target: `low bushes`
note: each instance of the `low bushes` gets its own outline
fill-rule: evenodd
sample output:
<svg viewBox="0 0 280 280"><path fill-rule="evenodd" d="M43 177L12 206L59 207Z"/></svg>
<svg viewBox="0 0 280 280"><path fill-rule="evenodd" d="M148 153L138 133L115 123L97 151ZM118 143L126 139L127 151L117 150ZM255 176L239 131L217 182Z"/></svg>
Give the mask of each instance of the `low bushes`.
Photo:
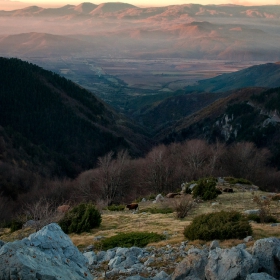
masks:
<svg viewBox="0 0 280 280"><path fill-rule="evenodd" d="M97 227L101 224L101 220L102 220L100 212L97 210L93 204L86 204L82 203L71 210L65 214L65 215L59 222L59 224L64 232L68 234L69 233L77 233L88 232L93 228Z"/></svg>
<svg viewBox="0 0 280 280"><path fill-rule="evenodd" d="M95 248L96 247L102 248L102 250L107 250L116 247L126 247L126 248L134 246L140 247L144 247L148 244L154 242L158 242L166 238L164 237L166 236L155 233L141 232L133 232L129 233L120 233L114 236L105 239L101 241L97 244L95 244Z"/></svg>
<svg viewBox="0 0 280 280"><path fill-rule="evenodd" d="M216 239L222 240L236 238L241 239L247 236L252 234L252 230L251 226L248 221L243 215L238 212L234 211L228 212L223 211L219 212L200 215L194 218L191 224L184 229L184 236L190 240L194 240L199 239L208 241Z"/></svg>
<svg viewBox="0 0 280 280"><path fill-rule="evenodd" d="M203 199L204 200L210 200L214 199L218 196L219 192L219 191L216 187L217 181L215 178L211 177L209 178L203 178L197 181L196 180L196 185L193 189L193 191L192 193L194 198L199 197Z"/></svg>
<svg viewBox="0 0 280 280"><path fill-rule="evenodd" d="M259 223L263 222L261 221L262 220L260 216L261 215L255 214L249 214L247 217L248 221L254 221L258 223ZM266 216L265 216L263 221L265 223L276 223L279 221L276 218L270 215Z"/></svg>
<svg viewBox="0 0 280 280"><path fill-rule="evenodd" d="M242 178L226 177L223 179L230 184L243 184L252 185L252 182L246 179Z"/></svg>
<svg viewBox="0 0 280 280"><path fill-rule="evenodd" d="M167 207L163 208L148 208L140 210L140 213L144 212L148 212L152 214L167 214L172 213L175 211L171 208Z"/></svg>
<svg viewBox="0 0 280 280"><path fill-rule="evenodd" d="M124 205L114 205L114 204L109 206L108 205L107 210L112 211L124 211L124 210L126 206Z"/></svg>

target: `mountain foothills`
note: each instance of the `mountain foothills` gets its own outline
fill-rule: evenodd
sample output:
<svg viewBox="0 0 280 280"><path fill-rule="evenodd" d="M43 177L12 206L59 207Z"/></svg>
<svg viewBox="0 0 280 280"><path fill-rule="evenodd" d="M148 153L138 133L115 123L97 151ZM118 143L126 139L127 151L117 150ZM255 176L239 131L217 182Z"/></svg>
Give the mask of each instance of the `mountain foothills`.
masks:
<svg viewBox="0 0 280 280"><path fill-rule="evenodd" d="M185 118L183 118L172 126L165 130L160 132L157 137L161 141L165 143L170 143L176 141L183 141L187 139L197 138L204 139L211 143L221 141L229 144L235 142L239 142L244 141L253 142L257 147L262 148L267 147L271 152L271 162L275 167L280 168L280 140L280 87L271 89L257 88L249 88L241 89L230 92L229 96L220 99L208 106Z"/></svg>
<svg viewBox="0 0 280 280"><path fill-rule="evenodd" d="M151 100L141 104L140 100L144 100L144 97L135 98L134 107L131 104L129 114L137 121L148 127L153 129L154 133L158 133L160 134L163 127L170 127L170 130L173 130L173 126L175 122L193 114L194 113L206 107L218 99L230 96L234 96L234 91L243 88L255 87L270 88L280 87L280 63L265 63L267 64L256 65L236 72L223 74L213 78L198 81L195 85L187 86L183 90L179 90L174 93L169 93L166 98L161 94L161 100ZM206 108L207 112L208 111L213 109ZM138 107L136 107L137 101L139 102Z"/></svg>
<svg viewBox="0 0 280 280"><path fill-rule="evenodd" d="M75 177L80 172L94 166L98 157L103 155L112 150L117 151L127 149L134 156L143 154L150 144L141 128L113 110L89 92L70 81L35 65L16 59L0 58L0 125L1 161L48 177L57 176Z"/></svg>

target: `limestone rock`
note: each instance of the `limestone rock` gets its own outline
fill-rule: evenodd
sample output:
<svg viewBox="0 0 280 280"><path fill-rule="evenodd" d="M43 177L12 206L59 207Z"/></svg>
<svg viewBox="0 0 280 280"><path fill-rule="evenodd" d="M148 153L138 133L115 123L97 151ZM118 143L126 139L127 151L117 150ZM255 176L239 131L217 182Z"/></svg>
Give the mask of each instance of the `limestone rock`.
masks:
<svg viewBox="0 0 280 280"><path fill-rule="evenodd" d="M265 272L274 277L278 279L280 278L280 241L278 238L274 237L269 237L271 238L266 238L258 240L255 243L252 250L253 255L259 260L259 271Z"/></svg>
<svg viewBox="0 0 280 280"><path fill-rule="evenodd" d="M1 240L0 241L0 249L4 244L5 246L5 242Z"/></svg>
<svg viewBox="0 0 280 280"><path fill-rule="evenodd" d="M248 275L246 279L247 280L275 280L277 279L273 277L266 273L255 273Z"/></svg>
<svg viewBox="0 0 280 280"><path fill-rule="evenodd" d="M251 236L248 236L242 240L246 243L250 241L253 241L255 239Z"/></svg>
<svg viewBox="0 0 280 280"><path fill-rule="evenodd" d="M207 263L207 258L208 252L203 250L195 249L190 249L186 258L181 261L176 268L173 274L172 275L172 280L194 279L205 279L204 270Z"/></svg>
<svg viewBox="0 0 280 280"><path fill-rule="evenodd" d="M253 214L257 214L257 216L260 212L260 209L250 209L252 210L247 210L243 212L248 215Z"/></svg>
<svg viewBox="0 0 280 280"><path fill-rule="evenodd" d="M71 240L61 229L57 224L51 224L46 226L39 231L22 240L8 243L1 247L0 252L0 280L17 279L25 280L42 279L67 279L72 280L77 279L92 279L92 276L87 268L87 260L73 244Z"/></svg>
<svg viewBox="0 0 280 280"><path fill-rule="evenodd" d="M209 249L211 250L221 247L219 245L219 241L217 240L213 240L210 245Z"/></svg>
<svg viewBox="0 0 280 280"><path fill-rule="evenodd" d="M258 271L258 260L254 258L245 250L237 247L234 247L230 249L224 249L216 248L215 250L211 250L208 257L208 262L205 269L205 275L207 280L237 280L246 279L247 275Z"/></svg>

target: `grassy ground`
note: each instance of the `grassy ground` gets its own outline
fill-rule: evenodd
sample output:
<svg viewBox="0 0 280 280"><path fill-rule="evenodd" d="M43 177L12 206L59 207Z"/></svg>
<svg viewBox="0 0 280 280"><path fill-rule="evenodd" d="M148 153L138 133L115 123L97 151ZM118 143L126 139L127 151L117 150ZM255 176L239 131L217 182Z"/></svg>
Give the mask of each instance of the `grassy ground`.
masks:
<svg viewBox="0 0 280 280"><path fill-rule="evenodd" d="M102 216L102 222L100 228L93 229L91 233L84 233L79 235L71 233L70 237L76 246L83 248L95 242L94 238L98 236L109 237L121 232L143 231L148 232L155 232L161 234L164 232L168 234L168 239L152 245L159 246L163 246L167 244L177 244L185 240L183 233L184 228L191 223L191 221L195 216L203 213L207 213L224 210L236 210L242 212L249 209L257 209L258 207L253 201L253 196L256 195L269 197L269 194L259 191L252 193L249 190L244 192L236 188L234 193L224 193L218 197L215 201L199 203L189 214L185 219L177 219L173 213L165 214L152 214L148 212L142 212L149 208L155 207L157 208L172 207L174 199L166 199L161 203L155 204L150 201L139 203L141 212L139 213L133 213L127 210L119 212L107 211L103 211ZM273 227L269 224L260 224L252 223L253 232L253 236L255 240L266 237L273 236L280 237L280 226ZM33 230L27 229L18 231L11 234L7 228L0 231L0 239L6 241L10 241L28 236ZM280 221L279 201L271 201L271 213ZM242 243L242 240L227 240L220 243L222 247L230 247ZM195 245L203 245L208 243L198 240L189 243ZM212 207L212 202L216 202L219 204Z"/></svg>

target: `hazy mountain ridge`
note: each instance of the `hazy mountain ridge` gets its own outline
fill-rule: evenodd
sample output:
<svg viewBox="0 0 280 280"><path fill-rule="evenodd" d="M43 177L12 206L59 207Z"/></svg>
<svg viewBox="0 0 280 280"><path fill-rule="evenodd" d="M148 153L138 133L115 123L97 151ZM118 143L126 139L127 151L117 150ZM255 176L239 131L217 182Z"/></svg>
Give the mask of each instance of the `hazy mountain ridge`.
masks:
<svg viewBox="0 0 280 280"><path fill-rule="evenodd" d="M225 74L209 79L205 80L198 81L197 85L187 87L185 91L193 92L191 91L216 92L221 92L247 87L266 87L271 88L280 86L280 79L279 81L280 73L280 63L268 63L266 64L256 65L233 73Z"/></svg>
<svg viewBox="0 0 280 280"><path fill-rule="evenodd" d="M4 130L3 135L7 135L1 140L10 139L14 152L8 149L8 154L15 154L15 150L20 149L26 156L22 160L19 153L12 159L16 162L23 160L27 161L25 168L28 169L28 162L39 157L42 161L42 165L47 168L49 161L52 169L45 173L53 172L59 176L66 175L72 177L82 170L88 169L96 163L97 158L112 150L128 149L134 155L140 155L149 145L144 130L113 111L90 93L71 82L39 67L16 59L8 59L0 58L1 67L0 112L0 124ZM37 169L41 170L41 165Z"/></svg>
<svg viewBox="0 0 280 280"><path fill-rule="evenodd" d="M146 19L152 17L155 19L158 17L169 19L185 16L192 17L220 17L257 18L272 18L276 19L280 17L280 8L278 5L256 6L221 5L207 5L193 4L173 5L162 7L157 7L141 8L125 3L117 2L97 4L86 2L76 6L72 5L68 5L58 8L42 8L34 6L12 11L1 11L1 16L53 16L88 15L105 17L103 16L131 19Z"/></svg>

